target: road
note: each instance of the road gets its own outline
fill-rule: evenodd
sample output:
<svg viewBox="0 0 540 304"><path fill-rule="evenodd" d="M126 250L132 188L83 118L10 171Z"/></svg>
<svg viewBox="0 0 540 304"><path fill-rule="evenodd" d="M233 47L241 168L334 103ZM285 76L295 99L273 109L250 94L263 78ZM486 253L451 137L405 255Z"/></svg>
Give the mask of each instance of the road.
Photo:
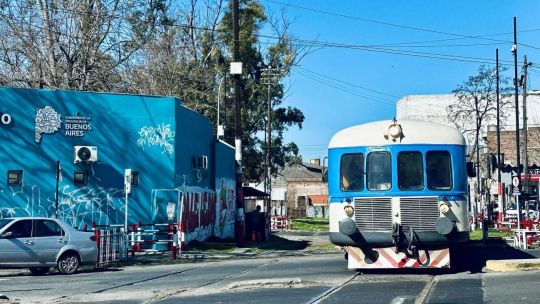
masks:
<svg viewBox="0 0 540 304"><path fill-rule="evenodd" d="M540 271L508 273L482 273L439 271L384 271L361 273L348 270L342 255L333 253L302 256L288 256L254 259L241 259L213 262L182 263L171 265L147 266L132 266L116 270L96 271L90 270L68 276L53 274L34 278L23 270L17 275L0 273L0 292L8 296L12 302L29 303L223 303L327 303L503 303L538 303L540 296Z"/></svg>

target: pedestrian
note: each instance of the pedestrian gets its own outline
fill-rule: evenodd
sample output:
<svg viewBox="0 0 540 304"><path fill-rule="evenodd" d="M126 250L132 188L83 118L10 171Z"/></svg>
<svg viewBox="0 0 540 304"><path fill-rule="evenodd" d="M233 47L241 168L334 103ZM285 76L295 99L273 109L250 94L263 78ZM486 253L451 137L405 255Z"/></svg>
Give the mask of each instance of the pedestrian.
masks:
<svg viewBox="0 0 540 304"><path fill-rule="evenodd" d="M251 216L252 222L252 228L255 233L257 242L262 240L262 234L264 226L264 216L262 212L261 214L261 206L257 204L255 211L253 211Z"/></svg>

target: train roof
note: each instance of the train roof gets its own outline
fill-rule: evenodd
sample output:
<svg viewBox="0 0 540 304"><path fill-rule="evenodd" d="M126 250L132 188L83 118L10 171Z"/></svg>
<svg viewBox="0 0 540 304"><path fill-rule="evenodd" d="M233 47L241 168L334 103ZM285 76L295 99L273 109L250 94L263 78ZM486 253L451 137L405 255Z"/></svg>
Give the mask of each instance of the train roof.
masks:
<svg viewBox="0 0 540 304"><path fill-rule="evenodd" d="M334 135L329 144L329 148L333 148L359 146L378 146L389 145L412 144L437 144L466 145L465 137L455 128L449 126L431 122L407 120L397 121L396 123L401 126L402 136L393 141L391 136L388 135L390 126L395 122L391 120L384 120L358 125L344 129Z"/></svg>

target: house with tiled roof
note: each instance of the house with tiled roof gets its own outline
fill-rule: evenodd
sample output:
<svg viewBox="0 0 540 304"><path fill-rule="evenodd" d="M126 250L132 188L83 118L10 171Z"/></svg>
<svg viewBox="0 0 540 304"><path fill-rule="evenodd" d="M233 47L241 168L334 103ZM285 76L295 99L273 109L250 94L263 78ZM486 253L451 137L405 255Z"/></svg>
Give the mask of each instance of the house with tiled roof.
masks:
<svg viewBox="0 0 540 304"><path fill-rule="evenodd" d="M293 162L282 168L272 181L272 215L287 215L291 218L306 217L328 217L328 186L324 177L326 172L326 168L320 164L320 159L315 159L308 163L304 162Z"/></svg>

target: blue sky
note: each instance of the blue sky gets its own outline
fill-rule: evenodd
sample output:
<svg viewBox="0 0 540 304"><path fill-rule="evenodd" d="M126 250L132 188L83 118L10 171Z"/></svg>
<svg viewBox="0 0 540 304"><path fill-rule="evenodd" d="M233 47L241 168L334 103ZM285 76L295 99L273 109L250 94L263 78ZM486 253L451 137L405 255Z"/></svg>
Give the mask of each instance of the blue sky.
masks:
<svg viewBox="0 0 540 304"><path fill-rule="evenodd" d="M308 40L303 44L310 44L314 41L325 42L329 45L339 44L345 47L322 47L307 55L293 71L288 81L289 90L283 104L301 108L306 117L302 130L291 128L285 135L286 141L294 141L299 147L304 160L326 156L328 142L337 131L350 126L370 121L393 118L395 114L395 103L401 97L409 95L450 93L454 88L476 72L481 63L492 61L494 67L495 49L499 47L499 57L502 63L512 64L505 74L513 78L513 57L510 51L513 39L513 17L517 16L518 43L527 44L518 46L518 61L522 63L524 54L534 64L530 76L529 89L540 89L540 1L484 0L423 1L415 0L402 1L318 0L260 0L270 13L278 17L283 7L287 19L292 21L290 32L297 39ZM435 54L451 55L453 60L432 59ZM387 51L404 53L413 55L391 54ZM483 38L465 38L459 35Z"/></svg>

